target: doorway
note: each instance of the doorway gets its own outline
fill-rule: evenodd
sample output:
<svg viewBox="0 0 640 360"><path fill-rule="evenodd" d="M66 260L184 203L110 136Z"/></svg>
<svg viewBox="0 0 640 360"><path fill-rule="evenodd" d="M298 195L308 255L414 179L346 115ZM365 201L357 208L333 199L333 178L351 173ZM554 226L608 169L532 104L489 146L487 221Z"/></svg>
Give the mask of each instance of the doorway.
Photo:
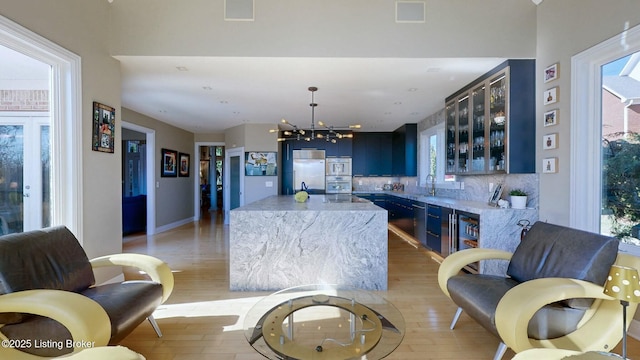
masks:
<svg viewBox="0 0 640 360"><path fill-rule="evenodd" d="M224 177L223 177L225 157L225 148L224 143L196 143L196 149L198 169L198 176L196 179L195 213L198 214L199 219L203 219L212 220L214 217L221 216L223 208L223 202L224 194L223 189Z"/></svg>
<svg viewBox="0 0 640 360"><path fill-rule="evenodd" d="M123 157L122 161L123 207L123 234L131 230L125 222L125 217L131 209L138 217L136 221L137 231L143 231L148 235L156 234L155 205L156 182L155 177L155 130L130 123L122 121ZM125 198L130 198L133 204L125 204ZM140 230L139 222L144 222L144 229ZM132 208L125 211L125 206Z"/></svg>
<svg viewBox="0 0 640 360"><path fill-rule="evenodd" d="M231 149L226 152L223 179L224 177L223 185L224 195L223 199L224 205L224 223L228 225L230 216L230 210L244 205L244 173L243 169L244 151L244 147Z"/></svg>

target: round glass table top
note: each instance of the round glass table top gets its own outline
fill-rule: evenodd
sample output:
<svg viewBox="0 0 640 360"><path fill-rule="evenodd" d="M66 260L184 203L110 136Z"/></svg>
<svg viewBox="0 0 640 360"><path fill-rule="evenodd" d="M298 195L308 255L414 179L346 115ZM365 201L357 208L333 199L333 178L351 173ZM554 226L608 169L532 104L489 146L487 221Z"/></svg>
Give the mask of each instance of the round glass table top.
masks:
<svg viewBox="0 0 640 360"><path fill-rule="evenodd" d="M250 309L245 318L244 325L245 336L252 347L269 359L332 360L361 359L373 360L384 358L396 349L402 341L405 331L405 324L403 316L395 306L383 298L371 292L352 288L333 285L306 285L286 289L270 295L259 301Z"/></svg>

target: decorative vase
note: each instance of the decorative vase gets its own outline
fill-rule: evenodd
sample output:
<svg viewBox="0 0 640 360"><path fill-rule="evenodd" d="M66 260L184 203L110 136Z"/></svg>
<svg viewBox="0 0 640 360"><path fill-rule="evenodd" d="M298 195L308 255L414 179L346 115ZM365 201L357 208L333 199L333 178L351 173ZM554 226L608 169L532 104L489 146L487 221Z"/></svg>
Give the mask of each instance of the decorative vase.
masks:
<svg viewBox="0 0 640 360"><path fill-rule="evenodd" d="M527 196L516 196L512 195L510 196L511 200L511 205L513 209L524 209L526 208L527 200Z"/></svg>

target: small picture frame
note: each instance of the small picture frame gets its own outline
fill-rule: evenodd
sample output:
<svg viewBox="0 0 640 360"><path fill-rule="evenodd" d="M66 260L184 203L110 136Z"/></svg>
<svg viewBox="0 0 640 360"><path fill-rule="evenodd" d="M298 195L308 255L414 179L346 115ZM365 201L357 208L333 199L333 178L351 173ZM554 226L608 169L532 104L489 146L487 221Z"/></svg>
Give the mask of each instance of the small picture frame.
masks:
<svg viewBox="0 0 640 360"><path fill-rule="evenodd" d="M189 177L190 173L190 155L186 153L179 153L179 177Z"/></svg>
<svg viewBox="0 0 640 360"><path fill-rule="evenodd" d="M549 89L544 92L544 105L547 105L555 103L558 101L558 87L554 87Z"/></svg>
<svg viewBox="0 0 640 360"><path fill-rule="evenodd" d="M553 134L548 134L543 136L543 149L546 150L555 149L557 148L558 134L556 133L551 133Z"/></svg>
<svg viewBox="0 0 640 360"><path fill-rule="evenodd" d="M557 173L557 169L558 159L557 157L553 157L549 158L544 158L543 161L543 173Z"/></svg>
<svg viewBox="0 0 640 360"><path fill-rule="evenodd" d="M544 125L545 127L549 126L553 126L557 124L558 122L558 109L554 109L544 113Z"/></svg>
<svg viewBox="0 0 640 360"><path fill-rule="evenodd" d="M546 83L550 82L559 78L559 70L558 63L555 63L545 68L544 73L544 83Z"/></svg>
<svg viewBox="0 0 640 360"><path fill-rule="evenodd" d="M166 149L162 148L161 151L161 177L176 177L178 173L178 152L173 150Z"/></svg>
<svg viewBox="0 0 640 360"><path fill-rule="evenodd" d="M93 127L92 146L92 150L100 152L114 153L115 118L115 108L97 102L93 102Z"/></svg>

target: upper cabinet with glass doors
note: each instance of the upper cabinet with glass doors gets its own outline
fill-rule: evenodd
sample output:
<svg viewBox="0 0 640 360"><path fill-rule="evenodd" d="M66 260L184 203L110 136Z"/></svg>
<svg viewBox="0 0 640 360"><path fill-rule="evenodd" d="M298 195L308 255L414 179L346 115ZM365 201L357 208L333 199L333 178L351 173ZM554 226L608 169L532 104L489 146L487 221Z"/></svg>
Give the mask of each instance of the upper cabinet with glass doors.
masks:
<svg viewBox="0 0 640 360"><path fill-rule="evenodd" d="M508 60L467 86L446 99L446 122L447 174L458 174L535 173L535 60Z"/></svg>

